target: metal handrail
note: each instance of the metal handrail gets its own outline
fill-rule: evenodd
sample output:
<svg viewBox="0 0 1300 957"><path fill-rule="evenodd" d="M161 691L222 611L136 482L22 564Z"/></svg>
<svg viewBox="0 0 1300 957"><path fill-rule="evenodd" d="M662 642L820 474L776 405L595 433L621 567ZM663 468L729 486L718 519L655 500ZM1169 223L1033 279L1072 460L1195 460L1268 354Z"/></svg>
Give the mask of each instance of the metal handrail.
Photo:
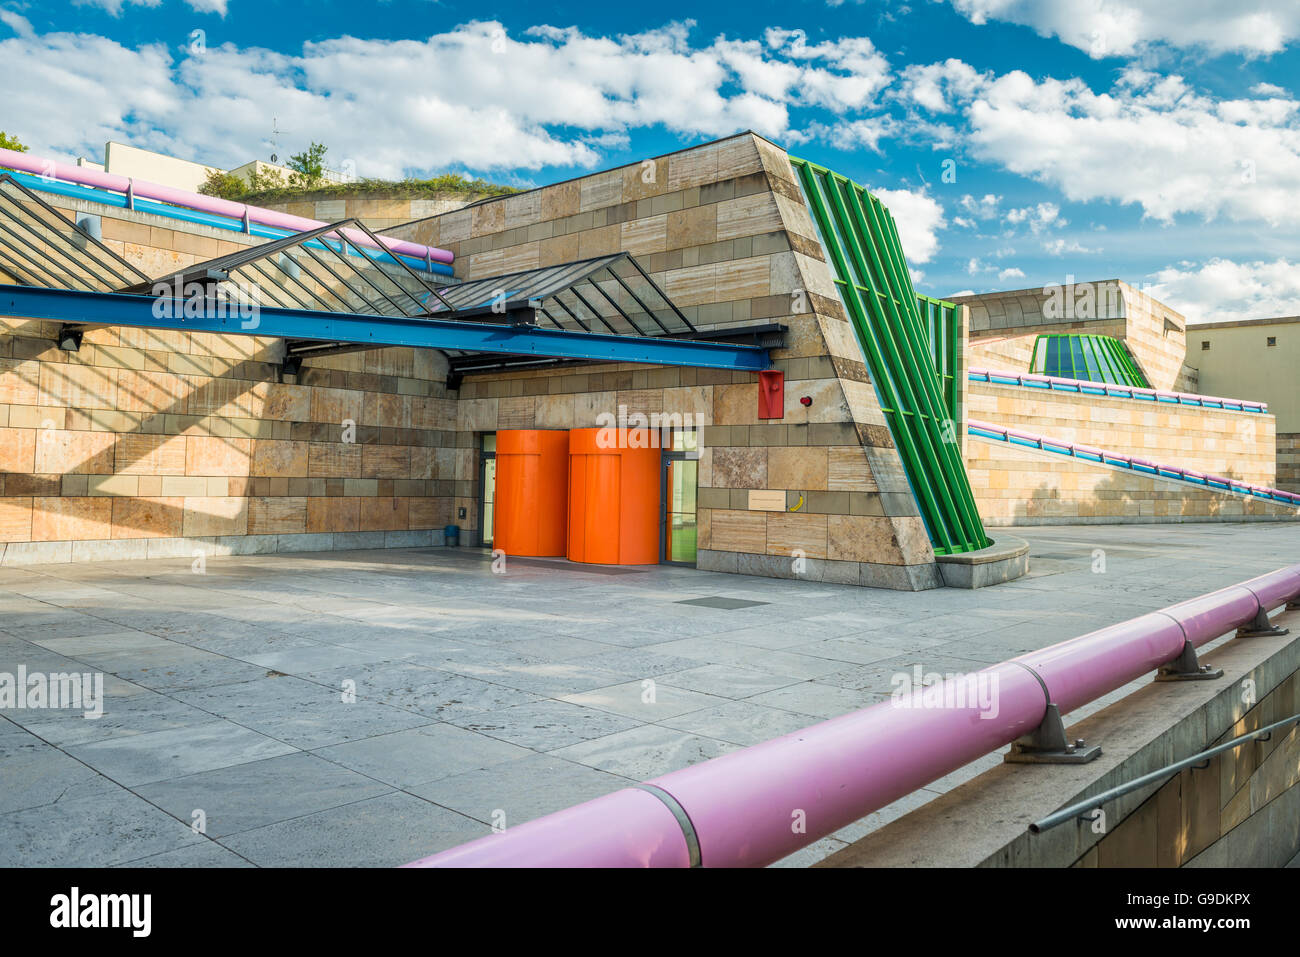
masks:
<svg viewBox="0 0 1300 957"><path fill-rule="evenodd" d="M1056 391L1182 404L1200 407L1257 413L1267 413L1267 403L1220 397L1152 389L1029 373L1002 372L980 368L968 368L968 380L1003 385L1012 385Z"/></svg>
<svg viewBox="0 0 1300 957"><path fill-rule="evenodd" d="M1107 802L1167 777L1178 771L1197 765L1219 754L1236 748L1248 742L1260 740L1262 735L1271 736L1272 732L1292 724L1300 724L1300 713L1210 748L1068 806L1029 825L1031 833L1038 833L1055 827L1071 819L1080 817L1088 810L1099 810Z"/></svg>

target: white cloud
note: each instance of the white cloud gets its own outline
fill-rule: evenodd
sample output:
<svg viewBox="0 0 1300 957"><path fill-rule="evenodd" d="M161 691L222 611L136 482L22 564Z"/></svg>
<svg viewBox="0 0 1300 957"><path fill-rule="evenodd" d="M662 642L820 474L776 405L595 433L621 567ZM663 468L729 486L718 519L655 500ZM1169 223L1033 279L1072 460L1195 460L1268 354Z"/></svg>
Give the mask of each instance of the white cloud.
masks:
<svg viewBox="0 0 1300 957"><path fill-rule="evenodd" d="M1025 274L1021 269L1014 267L1010 267L998 271L998 278L999 282L1005 282L1011 279L1021 279L1025 278Z"/></svg>
<svg viewBox="0 0 1300 957"><path fill-rule="evenodd" d="M1067 253L1083 255L1101 253L1101 248L1089 248L1074 240L1067 240L1063 238L1057 238L1043 242L1044 251L1053 256L1060 256Z"/></svg>
<svg viewBox="0 0 1300 957"><path fill-rule="evenodd" d="M945 212L942 205L924 191L916 191L905 189L883 189L869 188L870 192L878 198L889 210L895 221L905 256L909 264L930 262L939 247L938 231L946 226Z"/></svg>
<svg viewBox="0 0 1300 957"><path fill-rule="evenodd" d="M963 196L959 202L962 209L979 219L994 219L1000 216L1000 204L1003 197L989 193L978 199L968 194Z"/></svg>
<svg viewBox="0 0 1300 957"><path fill-rule="evenodd" d="M1241 262L1216 258L1203 263L1181 263L1156 272L1153 283L1143 285L1143 291L1167 303L1187 317L1189 322L1224 321L1300 315L1300 263L1284 260Z"/></svg>
<svg viewBox="0 0 1300 957"><path fill-rule="evenodd" d="M121 17L126 6L139 6L149 8L158 8L161 4L161 0L74 0L74 5L96 7L104 10L114 17ZM186 4L192 9L200 13L215 13L224 18L228 10L228 0L185 0Z"/></svg>
<svg viewBox="0 0 1300 957"><path fill-rule="evenodd" d="M89 6L99 8L104 10L114 17L121 17L126 5L154 8L160 6L162 0L74 0L74 6Z"/></svg>
<svg viewBox="0 0 1300 957"><path fill-rule="evenodd" d="M1253 56L1279 52L1300 35L1300 5L1291 0L1162 0L950 0L956 9L977 25L995 19L1027 26L1044 36L1053 36L1095 58L1134 55L1151 46L1198 47L1214 53L1237 52Z"/></svg>
<svg viewBox="0 0 1300 957"><path fill-rule="evenodd" d="M1041 202L1032 206L1008 210L1005 216L1007 222L1017 225L1026 224L1033 233L1039 233L1052 226L1064 226L1068 222L1060 217L1060 207L1052 202Z"/></svg>
<svg viewBox="0 0 1300 957"><path fill-rule="evenodd" d="M772 137L800 138L792 112L816 106L844 116L843 142L869 146L883 134L860 114L888 81L888 64L864 37L810 44L800 31L769 30L761 42L720 39L692 46L689 22L617 37L588 36L576 28L539 27L513 38L496 22L474 22L421 40L371 40L343 37L305 44L299 55L225 44L175 62L163 46L126 47L104 37L71 34L21 35L0 41L0 62L32 79L7 111L6 124L36 151L97 155L105 140L114 139L217 165L239 164L268 151L272 117L293 136L281 149L290 152L312 140L327 144L331 165L352 159L361 175L386 177L451 168L482 170L596 165L601 144L616 143L632 129L657 126L691 138L724 136L747 128ZM216 10L225 0L192 0Z"/></svg>
<svg viewBox="0 0 1300 957"><path fill-rule="evenodd" d="M1110 92L1096 93L1081 80L1034 79L1018 70L1000 76L984 73L974 86L962 87L963 140L974 157L1055 187L1070 201L1107 200L1140 205L1147 216L1166 222L1181 214L1278 224L1288 219L1300 195L1300 101L1270 94L1267 98L1217 99L1195 91L1179 75L1166 76L1126 69ZM965 77L965 70L947 60L943 72ZM905 70L904 93L911 96L914 88Z"/></svg>

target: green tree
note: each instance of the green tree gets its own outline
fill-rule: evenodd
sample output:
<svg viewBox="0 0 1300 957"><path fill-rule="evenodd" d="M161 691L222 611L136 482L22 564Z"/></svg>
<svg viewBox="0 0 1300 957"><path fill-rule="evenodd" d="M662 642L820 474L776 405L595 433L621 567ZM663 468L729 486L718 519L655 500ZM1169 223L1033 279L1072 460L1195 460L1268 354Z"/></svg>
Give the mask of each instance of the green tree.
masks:
<svg viewBox="0 0 1300 957"><path fill-rule="evenodd" d="M207 172L204 182L198 189L201 194L229 200L237 200L249 191L249 185L239 177L220 169L210 168Z"/></svg>
<svg viewBox="0 0 1300 957"><path fill-rule="evenodd" d="M15 137L8 134L4 131L0 129L0 148L12 150L19 152L26 152L29 148Z"/></svg>
<svg viewBox="0 0 1300 957"><path fill-rule="evenodd" d="M288 162L289 168L294 171L290 177L290 187L309 189L320 185L324 179L324 167L323 160L328 147L313 141L306 151L292 155Z"/></svg>

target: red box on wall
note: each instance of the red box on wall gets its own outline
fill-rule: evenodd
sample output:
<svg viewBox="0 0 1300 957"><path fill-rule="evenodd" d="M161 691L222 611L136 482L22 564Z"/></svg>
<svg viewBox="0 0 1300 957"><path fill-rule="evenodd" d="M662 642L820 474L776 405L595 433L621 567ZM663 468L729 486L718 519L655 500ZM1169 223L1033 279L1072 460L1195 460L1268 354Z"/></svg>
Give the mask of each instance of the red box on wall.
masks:
<svg viewBox="0 0 1300 957"><path fill-rule="evenodd" d="M761 419L782 419L784 415L784 373L780 370L764 370L759 372L758 408L757 417Z"/></svg>

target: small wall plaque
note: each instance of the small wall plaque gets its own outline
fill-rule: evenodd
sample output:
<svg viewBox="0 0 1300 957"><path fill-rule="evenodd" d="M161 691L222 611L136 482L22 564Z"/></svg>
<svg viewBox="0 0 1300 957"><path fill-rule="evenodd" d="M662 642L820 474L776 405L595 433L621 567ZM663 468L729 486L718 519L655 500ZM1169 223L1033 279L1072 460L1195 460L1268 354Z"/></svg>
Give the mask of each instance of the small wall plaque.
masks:
<svg viewBox="0 0 1300 957"><path fill-rule="evenodd" d="M786 511L786 492L782 490L750 490L748 496L748 506L749 510Z"/></svg>

